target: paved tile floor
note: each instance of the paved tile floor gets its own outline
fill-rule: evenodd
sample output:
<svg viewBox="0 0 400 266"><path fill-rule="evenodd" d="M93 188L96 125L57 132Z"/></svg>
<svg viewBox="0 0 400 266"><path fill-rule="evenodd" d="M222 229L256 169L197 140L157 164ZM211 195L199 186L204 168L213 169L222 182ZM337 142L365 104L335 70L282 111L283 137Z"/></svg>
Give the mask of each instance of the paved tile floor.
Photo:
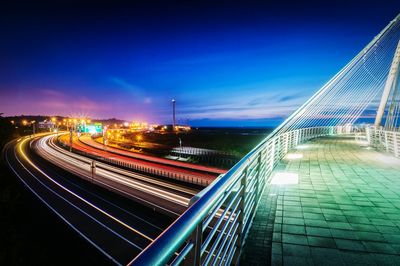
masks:
<svg viewBox="0 0 400 266"><path fill-rule="evenodd" d="M369 149L349 136L326 137L313 140L299 146L289 154L296 154L292 160L288 155L274 171L296 173L300 176L297 185L273 185L264 194L243 252L242 265L400 265L400 160L392 156ZM268 206L272 202L274 207Z"/></svg>

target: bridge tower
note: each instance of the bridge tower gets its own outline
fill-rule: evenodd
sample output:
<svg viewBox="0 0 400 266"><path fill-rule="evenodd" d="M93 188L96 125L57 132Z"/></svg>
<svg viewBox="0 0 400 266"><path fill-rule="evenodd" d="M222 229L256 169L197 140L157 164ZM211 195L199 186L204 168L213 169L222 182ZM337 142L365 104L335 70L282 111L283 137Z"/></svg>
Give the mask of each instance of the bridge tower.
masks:
<svg viewBox="0 0 400 266"><path fill-rule="evenodd" d="M394 113L395 109L399 110L397 95L398 88L399 82L399 76L400 54L400 40L399 40L389 72L382 95L374 124L377 128L381 126L382 120L387 104L390 95L392 94L392 100L387 115L385 126L391 127L395 126L397 121L395 121L394 117Z"/></svg>

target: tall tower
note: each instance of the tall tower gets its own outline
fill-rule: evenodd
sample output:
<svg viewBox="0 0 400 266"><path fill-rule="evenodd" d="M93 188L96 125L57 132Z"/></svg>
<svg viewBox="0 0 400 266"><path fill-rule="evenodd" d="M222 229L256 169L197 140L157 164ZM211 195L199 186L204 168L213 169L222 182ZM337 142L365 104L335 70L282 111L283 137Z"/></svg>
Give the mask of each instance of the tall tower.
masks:
<svg viewBox="0 0 400 266"><path fill-rule="evenodd" d="M389 97L391 92L396 89L397 84L398 80L397 79L399 74L400 56L400 41L399 41L396 49L389 73L387 78L382 96L375 121L375 126L377 127L381 126L382 119L384 114L387 103Z"/></svg>
<svg viewBox="0 0 400 266"><path fill-rule="evenodd" d="M173 130L175 130L176 122L176 115L175 117L176 113L175 108L176 103L175 99L172 99L173 115Z"/></svg>

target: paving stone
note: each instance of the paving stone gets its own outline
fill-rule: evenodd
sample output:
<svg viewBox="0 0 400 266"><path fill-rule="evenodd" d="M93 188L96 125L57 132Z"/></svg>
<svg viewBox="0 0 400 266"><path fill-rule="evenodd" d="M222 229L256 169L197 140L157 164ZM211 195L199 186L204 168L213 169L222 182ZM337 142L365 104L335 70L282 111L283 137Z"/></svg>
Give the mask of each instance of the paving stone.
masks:
<svg viewBox="0 0 400 266"><path fill-rule="evenodd" d="M308 243L310 246L323 247L332 248L336 248L335 242L333 238L324 237L308 236L307 235Z"/></svg>
<svg viewBox="0 0 400 266"><path fill-rule="evenodd" d="M376 264L380 266L396 266L400 265L400 257L395 255L379 254L371 254L372 257Z"/></svg>
<svg viewBox="0 0 400 266"><path fill-rule="evenodd" d="M339 239L335 239L336 244L339 249L349 250L358 251L365 251L365 247L363 246L362 242L355 240Z"/></svg>
<svg viewBox="0 0 400 266"><path fill-rule="evenodd" d="M283 259L283 265L288 266L310 266L314 265L311 258L294 256L284 256Z"/></svg>
<svg viewBox="0 0 400 266"><path fill-rule="evenodd" d="M304 245L308 245L306 236L302 235L288 234L282 233L282 242L285 243L295 244Z"/></svg>
<svg viewBox="0 0 400 266"><path fill-rule="evenodd" d="M311 252L314 265L345 265L343 259L341 258L339 250L336 249L324 248L311 247Z"/></svg>
<svg viewBox="0 0 400 266"><path fill-rule="evenodd" d="M287 255L292 256L296 256L309 257L311 253L310 247L309 246L299 245L289 244L283 243L283 255L285 256Z"/></svg>
<svg viewBox="0 0 400 266"><path fill-rule="evenodd" d="M305 227L303 226L293 225L283 224L282 227L282 232L285 233L296 234L300 234L304 235L305 233Z"/></svg>
<svg viewBox="0 0 400 266"><path fill-rule="evenodd" d="M311 219L322 220L324 219L324 215L322 214L316 213L312 213L304 212L304 218L307 219Z"/></svg>
<svg viewBox="0 0 400 266"><path fill-rule="evenodd" d="M382 234L381 233L371 232L366 232L358 231L354 233L358 236L358 239L363 240L376 241L381 242L385 242L385 240Z"/></svg>
<svg viewBox="0 0 400 266"><path fill-rule="evenodd" d="M330 229L326 228L315 227L311 227L307 226L306 228L306 232L308 236L316 236L327 237L331 237L332 235L330 231Z"/></svg>
<svg viewBox="0 0 400 266"><path fill-rule="evenodd" d="M241 265L400 265L400 160L394 159L387 160L387 155L374 150L367 150L359 146L352 137L331 136L312 140L305 144L303 148L292 151L303 154L303 158L296 160L286 159L279 163L275 170L295 172L299 173L299 185L270 186L263 194L251 229L243 251ZM261 263L257 260L257 256L270 257ZM268 196L273 189L275 197ZM262 255L267 251L268 255Z"/></svg>
<svg viewBox="0 0 400 266"><path fill-rule="evenodd" d="M373 256L367 253L363 252L343 251L340 254L340 255L345 264L351 266L355 265L359 266L364 265L368 265L373 266L378 265L375 261Z"/></svg>
<svg viewBox="0 0 400 266"><path fill-rule="evenodd" d="M363 241L364 246L365 246L367 251L377 253L391 254L395 254L397 253L389 244L385 243L369 241Z"/></svg>

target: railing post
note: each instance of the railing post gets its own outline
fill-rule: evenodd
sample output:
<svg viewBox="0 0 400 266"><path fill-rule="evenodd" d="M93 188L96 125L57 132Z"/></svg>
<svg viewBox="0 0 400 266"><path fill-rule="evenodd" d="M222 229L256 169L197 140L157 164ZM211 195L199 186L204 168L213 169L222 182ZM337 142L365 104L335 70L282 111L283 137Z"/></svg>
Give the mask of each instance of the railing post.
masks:
<svg viewBox="0 0 400 266"><path fill-rule="evenodd" d="M199 223L196 227L191 236L189 241L194 244L193 248L185 259L183 265L192 266L200 266L201 264L201 256L202 236L203 235L202 228L202 223ZM194 204L197 200L192 201L192 199L189 203L189 207Z"/></svg>
<svg viewBox="0 0 400 266"><path fill-rule="evenodd" d="M386 131L384 131L385 145L386 151L389 152L388 138L387 135L388 132Z"/></svg>
<svg viewBox="0 0 400 266"><path fill-rule="evenodd" d="M298 145L300 141L299 140L300 136L299 138L300 132L300 130L296 130L296 147Z"/></svg>
<svg viewBox="0 0 400 266"><path fill-rule="evenodd" d="M271 141L272 144L271 151L270 169L272 170L274 166L275 158L275 143L273 138Z"/></svg>
<svg viewBox="0 0 400 266"><path fill-rule="evenodd" d="M391 133L393 134L393 146L394 146L393 148L395 157L399 157L399 149L397 140L397 136L396 132Z"/></svg>
<svg viewBox="0 0 400 266"><path fill-rule="evenodd" d="M285 133L285 154L289 153L288 152L289 140L289 134L287 133Z"/></svg>
<svg viewBox="0 0 400 266"><path fill-rule="evenodd" d="M303 129L300 129L299 134L299 141L297 142L302 143L304 137L303 134L304 133Z"/></svg>
<svg viewBox="0 0 400 266"><path fill-rule="evenodd" d="M281 159L281 155L280 157L282 146L281 142L281 138L280 135L277 139L278 141L277 145L278 155L278 160L279 160Z"/></svg>
<svg viewBox="0 0 400 266"><path fill-rule="evenodd" d="M232 260L234 262L238 261L241 248L244 243L244 238L243 240L244 234L245 223L244 218L245 216L244 209L246 205L245 199L246 195L246 189L248 173L248 166L246 166L243 176L240 183L243 188L240 194L241 201L239 204L239 210L241 211L238 218L238 224L239 222L238 230L237 251Z"/></svg>
<svg viewBox="0 0 400 266"><path fill-rule="evenodd" d="M191 258L192 258L192 260L189 265L198 266L202 265L201 264L201 254L202 234L202 224L198 224L195 230L194 231L192 240L194 243L194 245Z"/></svg>
<svg viewBox="0 0 400 266"><path fill-rule="evenodd" d="M372 146L371 137L371 129L368 127L366 127L366 138L369 145L370 146Z"/></svg>
<svg viewBox="0 0 400 266"><path fill-rule="evenodd" d="M262 151L260 151L258 155L257 162L257 168L256 185L255 183L256 188L255 190L257 194L256 195L256 203L261 195L260 186L261 171L262 155ZM255 203L255 208L257 207Z"/></svg>

